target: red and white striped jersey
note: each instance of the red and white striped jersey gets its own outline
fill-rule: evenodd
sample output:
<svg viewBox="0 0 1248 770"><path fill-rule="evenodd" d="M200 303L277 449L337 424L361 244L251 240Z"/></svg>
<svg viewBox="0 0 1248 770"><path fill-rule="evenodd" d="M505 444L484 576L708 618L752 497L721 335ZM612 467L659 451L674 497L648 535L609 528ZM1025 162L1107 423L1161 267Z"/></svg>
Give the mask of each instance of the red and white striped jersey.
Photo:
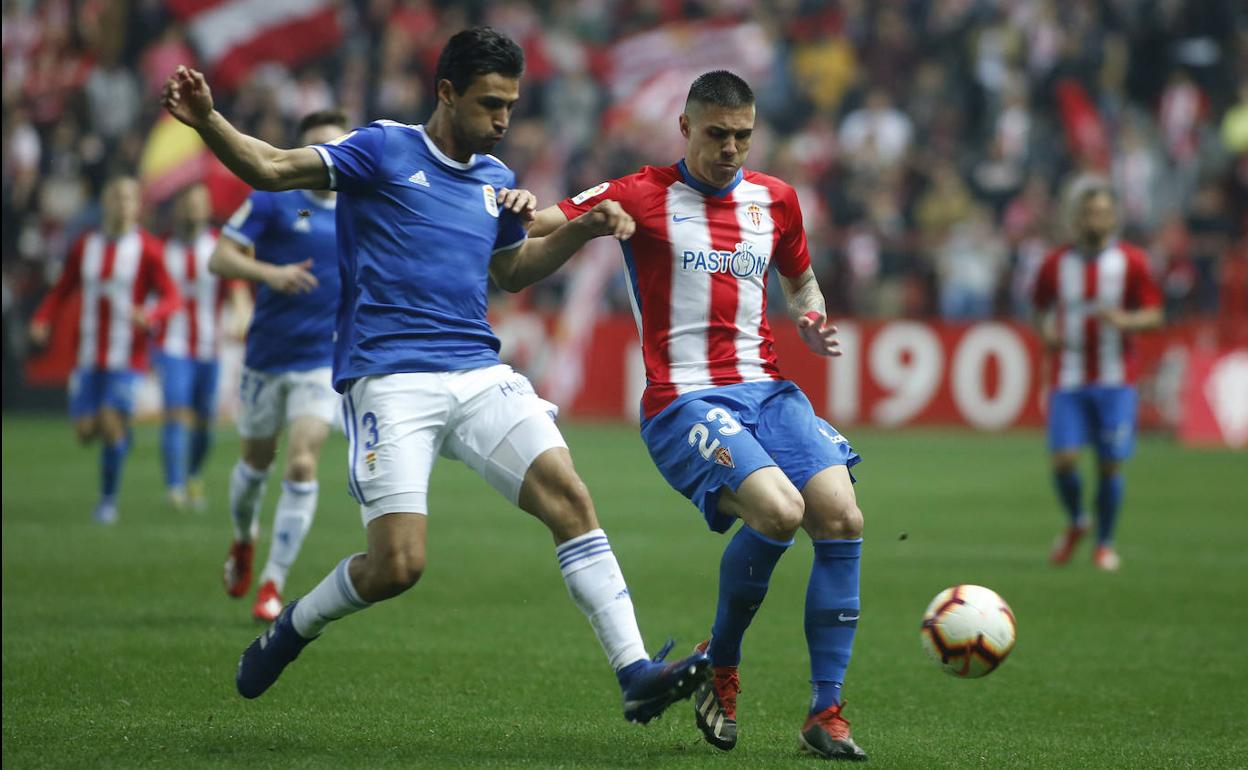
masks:
<svg viewBox="0 0 1248 770"><path fill-rule="evenodd" d="M1161 293L1151 274L1145 253L1134 245L1115 241L1093 258L1086 258L1070 246L1059 248L1046 257L1039 270L1032 300L1037 310L1054 310L1060 347L1052 373L1054 387L1073 388L1089 385L1112 385L1131 384L1135 378L1132 338L1098 317L1100 313L1111 308L1134 310L1161 306Z"/></svg>
<svg viewBox="0 0 1248 770"><path fill-rule="evenodd" d="M146 331L134 325L134 308L142 307L149 294L156 293L159 300L146 311L151 323L160 322L179 307L182 298L164 266L160 241L137 227L114 240L95 230L81 237L71 249L59 279L35 313L34 322L51 323L75 290L81 290L82 300L78 326L78 348L77 367L117 370L146 368Z"/></svg>
<svg viewBox="0 0 1248 770"><path fill-rule="evenodd" d="M731 185L718 191L692 177L682 162L668 167L645 167L635 174L605 182L558 204L570 220L604 200L615 200L637 221L632 239L622 242L634 314L641 336L647 383L641 404L644 416L654 416L683 393L737 383L781 379L774 351L774 339L766 318L766 287L768 268L773 259L783 276L796 277L809 268L810 260L797 197L793 187L765 174L742 170Z"/></svg>
<svg viewBox="0 0 1248 770"><path fill-rule="evenodd" d="M166 269L178 287L184 302L161 327L158 336L158 344L163 353L170 356L207 361L215 360L218 352L220 310L224 302L226 283L209 271L208 264L219 236L215 230L207 228L193 238L190 245L172 236L165 241L163 250Z"/></svg>

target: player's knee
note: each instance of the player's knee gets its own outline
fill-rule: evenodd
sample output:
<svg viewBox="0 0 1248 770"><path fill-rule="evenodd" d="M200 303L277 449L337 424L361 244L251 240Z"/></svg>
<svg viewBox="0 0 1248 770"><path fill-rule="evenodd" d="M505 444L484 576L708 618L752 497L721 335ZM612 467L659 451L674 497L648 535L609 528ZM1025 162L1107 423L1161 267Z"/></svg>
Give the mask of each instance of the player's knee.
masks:
<svg viewBox="0 0 1248 770"><path fill-rule="evenodd" d="M126 437L126 426L124 422L119 419L113 420L105 420L101 421L99 433L100 437L108 444L117 444L123 442Z"/></svg>
<svg viewBox="0 0 1248 770"><path fill-rule="evenodd" d="M423 574L425 566L424 555L403 551L394 551L376 560L372 575L370 596L365 598L370 601L376 601L397 596L415 585Z"/></svg>
<svg viewBox="0 0 1248 770"><path fill-rule="evenodd" d="M89 444L98 434L98 424L93 420L79 420L74 426L75 434L78 441L83 444Z"/></svg>
<svg viewBox="0 0 1248 770"><path fill-rule="evenodd" d="M592 501L587 487L581 479L573 474L567 478L561 478L548 489L546 509L543 520L556 536L563 539L579 536L597 527L597 522Z"/></svg>
<svg viewBox="0 0 1248 770"><path fill-rule="evenodd" d="M297 452L292 453L287 463L285 476L286 480L300 482L315 481L317 469L316 457L310 452Z"/></svg>
<svg viewBox="0 0 1248 770"><path fill-rule="evenodd" d="M833 539L855 539L862 536L864 519L861 509L852 501L834 516L834 525L837 531Z"/></svg>
<svg viewBox="0 0 1248 770"><path fill-rule="evenodd" d="M1078 464L1078 457L1076 453L1060 452L1053 455L1053 466L1054 470L1060 473L1068 472L1076 469Z"/></svg>
<svg viewBox="0 0 1248 770"><path fill-rule="evenodd" d="M1121 471L1121 464L1116 461L1107 461L1101 461L1099 468L1100 475L1104 478L1111 478L1118 475Z"/></svg>
<svg viewBox="0 0 1248 770"><path fill-rule="evenodd" d="M779 489L762 504L758 512L757 523L751 526L766 536L782 540L789 540L801 525L805 512L805 506L802 496L794 489Z"/></svg>

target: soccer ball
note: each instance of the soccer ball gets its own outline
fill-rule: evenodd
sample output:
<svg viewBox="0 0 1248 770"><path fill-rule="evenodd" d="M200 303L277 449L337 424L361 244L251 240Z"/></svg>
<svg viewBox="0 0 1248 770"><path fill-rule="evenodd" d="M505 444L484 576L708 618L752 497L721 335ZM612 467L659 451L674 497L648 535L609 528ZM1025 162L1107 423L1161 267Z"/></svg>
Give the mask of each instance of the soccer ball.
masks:
<svg viewBox="0 0 1248 770"><path fill-rule="evenodd" d="M1016 640L1016 624L1014 614L1004 600L992 590L978 585L957 585L940 592L926 608L921 628L921 643L929 655L949 674L965 678L979 678L995 670L1005 659L1013 648Z"/></svg>

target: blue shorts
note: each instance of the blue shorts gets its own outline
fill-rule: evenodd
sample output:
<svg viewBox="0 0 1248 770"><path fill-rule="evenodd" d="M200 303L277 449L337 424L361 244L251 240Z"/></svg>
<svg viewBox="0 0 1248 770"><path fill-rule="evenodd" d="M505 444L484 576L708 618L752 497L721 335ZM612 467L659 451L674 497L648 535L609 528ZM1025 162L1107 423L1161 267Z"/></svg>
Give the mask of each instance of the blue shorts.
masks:
<svg viewBox="0 0 1248 770"><path fill-rule="evenodd" d="M138 381L138 373L132 370L109 370L93 368L81 368L73 371L69 379L68 388L70 417L75 420L96 415L101 409L110 408L126 416L132 415Z"/></svg>
<svg viewBox="0 0 1248 770"><path fill-rule="evenodd" d="M807 398L794 383L787 381L766 381L718 387L684 394L658 414L642 422L641 435L659 471L672 487L686 496L701 510L711 530L726 533L736 519L717 510L718 491L726 485L735 492L749 475L763 467L778 466L799 491L804 488L811 478L826 468L839 465L852 467L862 460L842 435L816 414Z"/></svg>
<svg viewBox="0 0 1248 770"><path fill-rule="evenodd" d="M157 361L162 385L163 404L166 410L192 408L197 415L204 418L213 418L216 408L219 366L217 361L202 361L190 358L161 355Z"/></svg>
<svg viewBox="0 0 1248 770"><path fill-rule="evenodd" d="M1078 388L1056 390L1050 395L1048 418L1048 438L1050 450L1055 452L1081 448L1090 442L1094 443L1099 457L1103 460L1120 461L1130 457L1134 449L1137 408L1137 392L1131 386L1086 386Z"/></svg>

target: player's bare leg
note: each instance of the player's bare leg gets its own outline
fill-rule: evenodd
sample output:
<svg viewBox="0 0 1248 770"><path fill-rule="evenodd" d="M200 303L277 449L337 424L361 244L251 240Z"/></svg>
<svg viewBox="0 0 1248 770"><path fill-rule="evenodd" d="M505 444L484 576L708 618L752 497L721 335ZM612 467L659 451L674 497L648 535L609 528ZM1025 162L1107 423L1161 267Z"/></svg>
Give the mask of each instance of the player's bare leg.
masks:
<svg viewBox="0 0 1248 770"><path fill-rule="evenodd" d="M114 409L105 406L98 413L95 419L98 435L102 442L101 453L101 497L92 515L95 522L102 524L111 524L116 522L118 515L116 499L125 458L129 448L128 421L125 415Z"/></svg>
<svg viewBox="0 0 1248 770"><path fill-rule="evenodd" d="M259 533L259 508L263 500L268 472L276 453L277 437L242 438L240 456L231 473L229 489L229 500L234 537L224 566L223 583L227 594L236 598L244 596L251 585L254 542Z"/></svg>
<svg viewBox="0 0 1248 770"><path fill-rule="evenodd" d="M240 694L248 698L258 697L274 683L288 664L298 657L304 647L320 635L329 623L365 608L376 602L397 596L416 584L424 572L427 518L424 513L386 513L370 521L367 527L368 552L345 557L312 591L284 608L272 625L245 650L240 660L236 682Z"/></svg>
<svg viewBox="0 0 1248 770"><path fill-rule="evenodd" d="M99 422L96 415L89 415L75 420L73 425L76 439L83 445L88 445L100 436Z"/></svg>
<svg viewBox="0 0 1248 770"><path fill-rule="evenodd" d="M1066 564L1070 559L1075 548L1088 529L1087 515L1083 512L1082 495L1082 484L1078 473L1079 449L1053 451L1052 460L1054 482L1060 499L1068 517L1068 524L1065 530L1056 537L1049 557L1052 564L1059 565Z"/></svg>
<svg viewBox="0 0 1248 770"><path fill-rule="evenodd" d="M351 582L360 599L369 604L396 597L415 585L424 573L426 563L427 515L414 513L396 513L381 516L370 522L367 528L368 552L356 556L350 560L348 570Z"/></svg>
<svg viewBox="0 0 1248 770"><path fill-rule="evenodd" d="M862 545L863 515L857 504L853 484L847 466L839 465L823 469L807 483L802 492L806 505L803 527L813 541L814 557L806 598L805 627L811 664L812 699L808 717L799 734L799 745L805 751L827 759L866 760L866 754L852 740L848 723L842 716L841 689L849 663L860 612L859 589L859 569Z"/></svg>
<svg viewBox="0 0 1248 770"><path fill-rule="evenodd" d="M297 557L315 514L319 489L317 479L319 456L331 427L319 418L304 416L293 419L289 426L284 479L274 518L269 555L259 578L260 583L253 609L253 617L264 622L270 622L276 618L282 607L282 596L288 572Z"/></svg>
<svg viewBox="0 0 1248 770"><path fill-rule="evenodd" d="M538 455L524 474L517 505L543 522L552 533L560 568L572 599L589 620L623 690L625 719L645 723L661 714L671 704L690 696L707 674L707 657L699 652L668 665L662 662L671 647L671 642L650 661L637 626L633 604L617 560L599 523L587 487L576 473L568 449L556 446Z"/></svg>
<svg viewBox="0 0 1248 770"><path fill-rule="evenodd" d="M728 543L721 560L718 604L711 638L698 645L711 656L712 678L699 687L694 698L695 722L709 743L724 751L735 748L738 729L736 708L739 691L739 666L743 636L766 595L771 574L779 559L792 543L793 537L803 520L806 505L801 495L779 467L763 467L750 474L735 491L728 487L720 488L717 503L719 512L742 519L744 524Z"/></svg>
<svg viewBox="0 0 1248 770"><path fill-rule="evenodd" d="M1097 525L1096 546L1093 555L1093 562L1096 567L1105 571L1117 571L1120 566L1120 559L1113 546L1113 538L1123 495L1123 480L1121 463L1114 460L1102 459L1099 464L1099 475L1096 502Z"/></svg>

